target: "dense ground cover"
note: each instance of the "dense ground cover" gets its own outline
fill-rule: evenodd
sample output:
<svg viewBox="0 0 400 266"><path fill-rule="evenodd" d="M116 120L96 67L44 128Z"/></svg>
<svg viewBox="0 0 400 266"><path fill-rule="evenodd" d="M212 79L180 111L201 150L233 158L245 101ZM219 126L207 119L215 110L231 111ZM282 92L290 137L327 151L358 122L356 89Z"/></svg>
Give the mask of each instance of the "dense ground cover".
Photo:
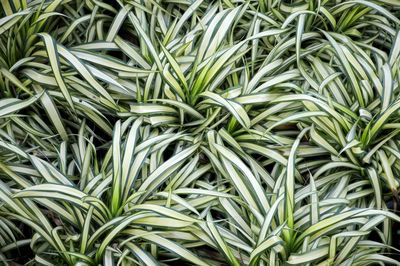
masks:
<svg viewBox="0 0 400 266"><path fill-rule="evenodd" d="M365 1L318 0L298 1L270 0L250 1L222 0L218 1L160 0L105 1L99 0L1 0L0 17L0 261L12 265L190 265L400 265L397 258L399 233L396 229L400 170L400 2L396 0Z"/></svg>

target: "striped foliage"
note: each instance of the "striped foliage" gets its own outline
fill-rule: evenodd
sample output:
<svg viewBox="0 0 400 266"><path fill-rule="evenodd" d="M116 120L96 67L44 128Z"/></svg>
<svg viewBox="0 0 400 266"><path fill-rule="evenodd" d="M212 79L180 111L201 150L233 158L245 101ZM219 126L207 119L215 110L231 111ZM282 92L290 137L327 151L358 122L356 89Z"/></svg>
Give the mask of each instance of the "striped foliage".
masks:
<svg viewBox="0 0 400 266"><path fill-rule="evenodd" d="M98 0L0 0L0 261L8 265L371 265L398 265L398 233L394 229L400 222L397 212L400 168L400 98L400 4L398 0L261 0L257 1L149 0L114 1Z"/></svg>

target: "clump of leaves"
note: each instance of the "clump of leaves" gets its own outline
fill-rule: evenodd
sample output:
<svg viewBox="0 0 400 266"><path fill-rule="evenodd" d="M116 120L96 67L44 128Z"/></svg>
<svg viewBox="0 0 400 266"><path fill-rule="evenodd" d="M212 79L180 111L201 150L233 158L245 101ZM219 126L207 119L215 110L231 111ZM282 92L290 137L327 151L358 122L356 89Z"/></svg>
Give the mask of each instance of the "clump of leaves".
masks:
<svg viewBox="0 0 400 266"><path fill-rule="evenodd" d="M196 265L400 265L392 255L400 252L392 244L392 224L400 219L393 209L398 201L400 162L399 138L400 4L394 0L368 1L152 1L44 1L4 0L0 9L0 258L3 262L52 265L166 265L186 262Z"/></svg>

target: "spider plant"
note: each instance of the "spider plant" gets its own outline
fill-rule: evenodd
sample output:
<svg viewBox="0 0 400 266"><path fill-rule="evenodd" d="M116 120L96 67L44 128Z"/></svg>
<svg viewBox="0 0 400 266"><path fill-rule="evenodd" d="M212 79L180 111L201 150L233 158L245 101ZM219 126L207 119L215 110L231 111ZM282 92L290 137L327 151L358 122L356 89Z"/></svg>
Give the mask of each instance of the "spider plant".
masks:
<svg viewBox="0 0 400 266"><path fill-rule="evenodd" d="M395 240L398 234L393 228L400 220L397 212L400 166L399 118L400 44L400 4L397 0L305 1L267 0L263 1L143 0L123 1L79 0L1 0L0 21L0 261L12 265L365 265L400 265L396 257L400 252Z"/></svg>

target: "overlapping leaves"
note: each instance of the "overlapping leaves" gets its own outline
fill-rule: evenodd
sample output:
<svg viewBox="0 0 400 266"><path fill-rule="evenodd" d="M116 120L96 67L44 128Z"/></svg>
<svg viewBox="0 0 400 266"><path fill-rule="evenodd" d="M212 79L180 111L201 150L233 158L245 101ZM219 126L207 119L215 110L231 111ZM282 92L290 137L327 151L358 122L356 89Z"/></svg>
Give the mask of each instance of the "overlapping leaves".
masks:
<svg viewBox="0 0 400 266"><path fill-rule="evenodd" d="M4 1L0 13L0 260L7 262L52 265L154 265L186 262L197 265L336 265L399 264L392 255L400 252L392 244L392 225L400 220L392 208L398 201L400 163L398 112L399 107L400 5L395 1L246 1L114 1Z"/></svg>

